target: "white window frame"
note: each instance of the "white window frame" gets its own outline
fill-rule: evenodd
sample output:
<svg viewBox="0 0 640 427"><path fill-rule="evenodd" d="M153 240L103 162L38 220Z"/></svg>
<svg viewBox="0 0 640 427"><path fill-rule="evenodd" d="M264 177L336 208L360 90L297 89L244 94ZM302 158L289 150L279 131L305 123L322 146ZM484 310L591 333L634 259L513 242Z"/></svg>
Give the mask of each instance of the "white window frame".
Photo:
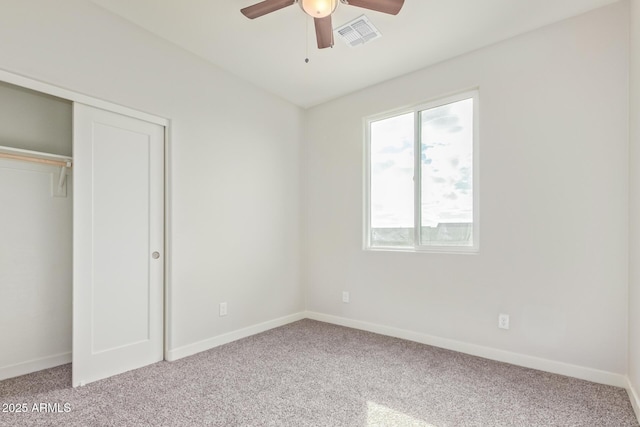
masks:
<svg viewBox="0 0 640 427"><path fill-rule="evenodd" d="M480 223L479 202L479 89L473 89L423 103L367 117L364 120L365 134L364 152L365 156L364 167L364 211L363 232L364 238L363 249L369 251L421 252L434 253L456 253L471 254L479 252ZM472 163L473 167L473 217L472 246L448 246L420 245L421 205L421 138L421 122L419 118L419 112L466 99L473 99L473 139L472 143L473 157ZM371 123L409 113L414 113L414 245L402 247L372 245L371 236Z"/></svg>

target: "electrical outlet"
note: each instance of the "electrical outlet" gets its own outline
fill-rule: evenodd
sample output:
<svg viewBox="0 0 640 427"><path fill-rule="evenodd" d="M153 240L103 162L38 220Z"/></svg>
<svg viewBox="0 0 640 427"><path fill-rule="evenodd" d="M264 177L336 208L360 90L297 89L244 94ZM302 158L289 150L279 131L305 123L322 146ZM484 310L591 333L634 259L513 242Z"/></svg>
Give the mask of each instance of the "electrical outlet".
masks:
<svg viewBox="0 0 640 427"><path fill-rule="evenodd" d="M223 302L219 304L219 316L226 316L227 314L227 303L225 302Z"/></svg>
<svg viewBox="0 0 640 427"><path fill-rule="evenodd" d="M345 291L343 291L342 296L342 302L345 303L349 303L350 301L350 296L349 292Z"/></svg>
<svg viewBox="0 0 640 427"><path fill-rule="evenodd" d="M509 328L509 315L507 314L499 314L498 321L498 328L508 330Z"/></svg>

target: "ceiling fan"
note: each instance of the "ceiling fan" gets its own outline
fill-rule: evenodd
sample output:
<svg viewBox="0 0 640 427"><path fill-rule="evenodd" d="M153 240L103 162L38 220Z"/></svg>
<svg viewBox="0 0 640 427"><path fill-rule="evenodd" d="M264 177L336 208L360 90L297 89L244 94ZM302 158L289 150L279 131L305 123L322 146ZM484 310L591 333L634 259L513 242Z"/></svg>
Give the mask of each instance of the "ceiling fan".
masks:
<svg viewBox="0 0 640 427"><path fill-rule="evenodd" d="M245 8L241 9L241 13L251 20L294 4L299 3L304 12L314 18L317 42L319 49L332 47L334 43L331 16L337 6L338 1L344 4L368 9L388 14L397 15L404 4L404 0L264 0L264 1Z"/></svg>

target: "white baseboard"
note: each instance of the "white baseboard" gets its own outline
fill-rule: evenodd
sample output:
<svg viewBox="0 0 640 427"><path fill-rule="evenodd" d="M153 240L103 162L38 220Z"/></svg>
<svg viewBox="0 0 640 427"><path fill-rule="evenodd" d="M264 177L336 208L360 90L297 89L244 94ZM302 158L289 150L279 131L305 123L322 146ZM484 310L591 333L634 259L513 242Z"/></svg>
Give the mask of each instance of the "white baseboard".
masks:
<svg viewBox="0 0 640 427"><path fill-rule="evenodd" d="M31 360L8 366L0 367L0 380L11 378L54 367L72 362L72 355L70 351L69 353L65 353Z"/></svg>
<svg viewBox="0 0 640 427"><path fill-rule="evenodd" d="M640 423L640 397L633 386L630 380L627 377L627 385L626 387L631 403L637 419Z"/></svg>
<svg viewBox="0 0 640 427"><path fill-rule="evenodd" d="M439 337L408 330L310 311L305 311L254 325L167 351L167 360L172 361L182 358L253 335L306 318L367 331L421 343L511 364L613 386L620 387L627 389L636 414L640 413L638 396L625 375L595 369L541 358Z"/></svg>
<svg viewBox="0 0 640 427"><path fill-rule="evenodd" d="M192 355L222 345L253 335L306 318L304 312L300 312L294 314L268 321L227 333L191 344L173 349L167 352L167 360L172 361Z"/></svg>
<svg viewBox="0 0 640 427"><path fill-rule="evenodd" d="M443 338L421 333L372 323L309 311L307 311L305 317L311 319L399 338L460 352L489 359L525 367L599 383L618 387L627 388L628 384L626 376L619 374L571 364L541 358L459 341Z"/></svg>

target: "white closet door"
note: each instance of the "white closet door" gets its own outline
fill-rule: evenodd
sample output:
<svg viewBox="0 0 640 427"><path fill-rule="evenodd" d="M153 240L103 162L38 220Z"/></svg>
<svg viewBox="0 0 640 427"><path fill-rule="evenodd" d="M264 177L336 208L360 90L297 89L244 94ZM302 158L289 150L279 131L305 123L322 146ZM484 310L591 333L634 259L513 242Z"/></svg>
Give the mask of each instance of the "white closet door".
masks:
<svg viewBox="0 0 640 427"><path fill-rule="evenodd" d="M74 109L73 166L74 170L73 225L73 386L81 385L163 360L163 328L164 200L164 128L159 125L76 103Z"/></svg>

